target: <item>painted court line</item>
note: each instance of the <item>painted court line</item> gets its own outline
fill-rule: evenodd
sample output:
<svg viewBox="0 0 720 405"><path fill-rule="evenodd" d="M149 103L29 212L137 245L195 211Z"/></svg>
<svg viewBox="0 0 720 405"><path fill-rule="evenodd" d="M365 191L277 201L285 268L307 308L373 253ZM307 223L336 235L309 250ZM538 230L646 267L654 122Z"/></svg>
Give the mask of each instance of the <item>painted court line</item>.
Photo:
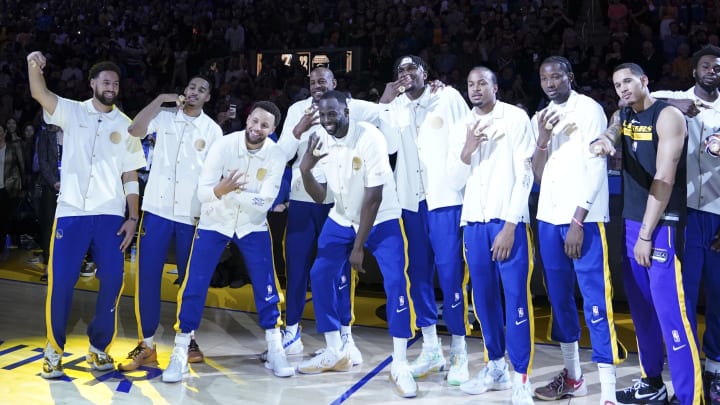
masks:
<svg viewBox="0 0 720 405"><path fill-rule="evenodd" d="M377 366L346 391L339 397L330 404L332 405L339 405L348 399L356 392L361 388L392 362L392 355L385 359ZM419 333L414 339L409 340L407 346L408 348L416 342L420 337Z"/></svg>

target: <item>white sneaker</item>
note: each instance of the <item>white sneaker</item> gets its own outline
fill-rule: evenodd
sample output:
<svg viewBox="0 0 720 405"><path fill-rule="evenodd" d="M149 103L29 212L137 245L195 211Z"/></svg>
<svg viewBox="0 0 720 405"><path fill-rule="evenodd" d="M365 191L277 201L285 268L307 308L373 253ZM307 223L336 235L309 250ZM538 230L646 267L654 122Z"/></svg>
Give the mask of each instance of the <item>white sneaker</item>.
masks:
<svg viewBox="0 0 720 405"><path fill-rule="evenodd" d="M438 337L438 341L436 345L432 347L427 347L423 344L422 352L410 365L413 377L420 378L431 372L442 371L446 368L446 362L442 352L441 340Z"/></svg>
<svg viewBox="0 0 720 405"><path fill-rule="evenodd" d="M297 331L294 335L290 332L286 330L282 330L282 344L286 355L291 355L300 354L304 351L304 346L301 339L301 327L298 327Z"/></svg>
<svg viewBox="0 0 720 405"><path fill-rule="evenodd" d="M512 389L512 405L534 405L532 390L532 387L528 376L523 374L515 373L514 378Z"/></svg>
<svg viewBox="0 0 720 405"><path fill-rule="evenodd" d="M340 352L333 348L326 348L322 353L310 359L301 362L298 366L298 372L305 374L316 374L328 371L349 371L352 365L349 355L346 351Z"/></svg>
<svg viewBox="0 0 720 405"><path fill-rule="evenodd" d="M181 381L184 374L188 372L187 346L180 345L176 344L173 349L168 366L163 372L162 377L162 382L172 383Z"/></svg>
<svg viewBox="0 0 720 405"><path fill-rule="evenodd" d="M65 375L62 363L62 354L55 351L49 343L45 349L44 356L43 367L40 374L42 378L48 379L52 379L59 378L65 376Z"/></svg>
<svg viewBox="0 0 720 405"><path fill-rule="evenodd" d="M451 350L449 371L447 377L447 384L454 386L458 386L469 380L468 360L466 346L456 352Z"/></svg>
<svg viewBox="0 0 720 405"><path fill-rule="evenodd" d="M512 387L510 376L506 365L502 369L495 367L491 362L481 370L477 377L471 379L460 385L461 391L471 395L476 395L481 394L489 390L506 390Z"/></svg>
<svg viewBox="0 0 720 405"><path fill-rule="evenodd" d="M351 360L353 366L361 365L363 362L362 354L356 345L351 334L343 334L341 337L343 342L342 351L347 352Z"/></svg>
<svg viewBox="0 0 720 405"><path fill-rule="evenodd" d="M402 398L411 398L416 397L418 388L415 380L413 377L410 365L406 362L399 363L393 362L391 366L390 379L393 383L396 391Z"/></svg>
<svg viewBox="0 0 720 405"><path fill-rule="evenodd" d="M267 356L267 360L265 363L265 368L273 370L274 375L280 377L289 377L294 375L295 371L294 369L287 360L286 353L278 348L276 351L269 351Z"/></svg>

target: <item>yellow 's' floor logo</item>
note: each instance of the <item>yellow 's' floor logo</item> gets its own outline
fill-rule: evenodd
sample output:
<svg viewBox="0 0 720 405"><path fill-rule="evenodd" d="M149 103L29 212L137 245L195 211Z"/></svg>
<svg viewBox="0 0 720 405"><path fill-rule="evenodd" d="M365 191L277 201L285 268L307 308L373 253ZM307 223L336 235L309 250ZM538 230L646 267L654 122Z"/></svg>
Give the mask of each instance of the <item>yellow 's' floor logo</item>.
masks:
<svg viewBox="0 0 720 405"><path fill-rule="evenodd" d="M107 371L95 371L87 363L85 358L88 345L86 336L69 336L63 356L63 365L66 376L48 381L48 385L59 383L72 383L78 390L103 385L103 391L110 389L116 392L129 393L134 384L155 379L163 374L158 365L150 366L141 366L135 371L122 373L115 369ZM43 379L39 375L43 362L45 342L45 337L29 337L21 340L0 341L0 380L9 384L22 383L27 384L28 380L38 381ZM120 354L126 347L128 351L138 344L135 340L117 338L113 345L113 349L110 354L114 355L115 361L124 360L125 356ZM158 353L163 353L167 358L172 349L168 347L158 347ZM33 387L43 387L43 385L34 384ZM168 362L165 357L163 361Z"/></svg>

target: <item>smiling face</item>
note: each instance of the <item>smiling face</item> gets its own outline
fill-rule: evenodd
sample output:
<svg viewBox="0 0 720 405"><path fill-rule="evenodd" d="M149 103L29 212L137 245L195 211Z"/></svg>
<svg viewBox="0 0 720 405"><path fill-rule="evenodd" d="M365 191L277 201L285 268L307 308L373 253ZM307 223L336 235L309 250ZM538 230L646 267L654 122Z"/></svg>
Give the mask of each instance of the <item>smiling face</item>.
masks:
<svg viewBox="0 0 720 405"><path fill-rule="evenodd" d="M572 79L572 74L569 75L561 66L561 64L556 62L551 62L540 65L540 78L542 90L551 101L560 104L566 101L570 95Z"/></svg>
<svg viewBox="0 0 720 405"><path fill-rule="evenodd" d="M332 136L336 138L342 138L347 135L349 124L349 111L346 105L333 98L319 100L319 115L320 123L327 132Z"/></svg>
<svg viewBox="0 0 720 405"><path fill-rule="evenodd" d="M185 101L185 106L196 109L202 109L203 105L210 100L210 86L207 80L196 76L195 78L191 79L184 91Z"/></svg>
<svg viewBox="0 0 720 405"><path fill-rule="evenodd" d="M119 77L117 73L113 71L101 71L96 78L90 80L90 86L93 91L94 97L97 101L106 106L112 106L119 93Z"/></svg>
<svg viewBox="0 0 720 405"><path fill-rule="evenodd" d="M493 74L489 70L481 68L471 70L468 76L467 83L468 96L472 105L477 108L482 109L486 107L494 105L496 101L496 95L498 87L493 78Z"/></svg>
<svg viewBox="0 0 720 405"><path fill-rule="evenodd" d="M250 114L247 119L246 124L245 136L246 146L248 150L254 150L262 147L266 138L275 130L275 116L271 113L261 108L255 108Z"/></svg>
<svg viewBox="0 0 720 405"><path fill-rule="evenodd" d="M314 103L318 103L320 99L327 91L334 90L336 85L336 81L332 73L329 69L320 67L313 70L310 75L309 88Z"/></svg>

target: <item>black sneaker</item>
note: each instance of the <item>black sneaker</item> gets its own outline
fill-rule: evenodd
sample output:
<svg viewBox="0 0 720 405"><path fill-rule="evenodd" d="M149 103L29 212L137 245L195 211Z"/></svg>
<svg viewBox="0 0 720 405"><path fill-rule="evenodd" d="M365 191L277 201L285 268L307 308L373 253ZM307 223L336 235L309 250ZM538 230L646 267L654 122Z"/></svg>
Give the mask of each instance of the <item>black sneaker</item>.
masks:
<svg viewBox="0 0 720 405"><path fill-rule="evenodd" d="M632 404L668 405L668 396L665 385L659 388L655 388L650 385L645 378L638 380L634 380L634 384L630 387L616 391L616 398L619 403Z"/></svg>
<svg viewBox="0 0 720 405"><path fill-rule="evenodd" d="M703 383L705 391L705 397L707 405L720 405L720 373L712 373L707 371L703 373Z"/></svg>
<svg viewBox="0 0 720 405"><path fill-rule="evenodd" d="M189 343L188 350L188 363L199 363L204 362L204 354L200 349L195 339L193 337Z"/></svg>

